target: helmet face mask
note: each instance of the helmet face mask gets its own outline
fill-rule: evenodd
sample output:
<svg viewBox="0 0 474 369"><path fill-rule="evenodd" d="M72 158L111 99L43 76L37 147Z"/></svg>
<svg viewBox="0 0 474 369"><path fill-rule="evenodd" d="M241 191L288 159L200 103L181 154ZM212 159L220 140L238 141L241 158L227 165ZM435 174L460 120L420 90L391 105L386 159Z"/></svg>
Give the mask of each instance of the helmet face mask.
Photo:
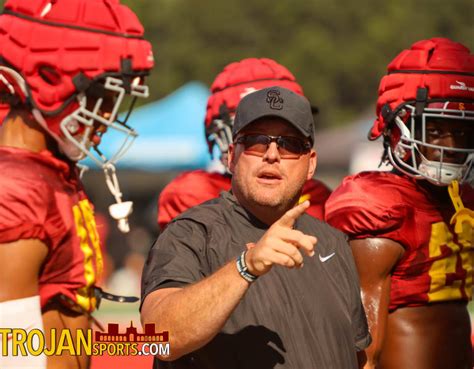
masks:
<svg viewBox="0 0 474 369"><path fill-rule="evenodd" d="M455 109L452 105L465 106L473 106L473 104L463 103L453 103L447 102L441 103L428 104L419 118L415 115L416 108L414 104L406 103L394 119L394 124L400 134L389 135L390 144L388 148L388 157L393 166L400 171L419 179L425 179L438 186L445 186L450 184L453 180L466 181L470 174L474 159L474 148L472 144L472 135L474 124L474 110L467 110ZM471 141L467 141L463 147L453 147L436 144L430 141L429 129L436 129L435 125L443 125L447 128L457 123L464 125L464 132ZM455 163L451 158L456 157ZM449 134L454 136L455 132Z"/></svg>
<svg viewBox="0 0 474 369"><path fill-rule="evenodd" d="M216 144L221 154L227 153L229 147L232 142L232 129L234 117L230 117L226 120L222 119L213 119L206 131L209 144L212 148Z"/></svg>
<svg viewBox="0 0 474 369"><path fill-rule="evenodd" d="M95 98L83 93L77 96L78 108L63 118L60 124L60 130L65 139L60 144L61 150L72 160L80 160L88 156L100 166L106 163L115 163L127 152L137 135L136 131L125 124L132 111L136 98L148 98L148 86L140 84L140 78L136 77L129 88L132 101L123 121L118 120L119 107L124 103L127 93L122 80L114 77L106 77L104 85L104 96ZM98 150L99 142L94 142L94 137L97 133L102 134L111 129L124 135L123 142L111 158L107 158ZM89 149L93 148L95 153Z"/></svg>

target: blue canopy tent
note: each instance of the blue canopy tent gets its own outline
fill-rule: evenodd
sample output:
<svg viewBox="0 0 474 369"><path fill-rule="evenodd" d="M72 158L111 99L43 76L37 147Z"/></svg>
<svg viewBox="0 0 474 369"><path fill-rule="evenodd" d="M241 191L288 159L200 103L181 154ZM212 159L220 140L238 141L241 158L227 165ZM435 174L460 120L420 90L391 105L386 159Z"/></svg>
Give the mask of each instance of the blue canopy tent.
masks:
<svg viewBox="0 0 474 369"><path fill-rule="evenodd" d="M204 135L204 120L207 100L209 95L209 90L205 85L199 82L189 82L168 96L160 100L140 107L134 110L128 122L139 134L132 146L118 162L116 167L135 170L160 171L177 171L189 169L204 168L210 163L210 157ZM107 158L111 158L122 143L123 135L110 131L105 134L99 147ZM94 168L95 164L89 159L85 159L84 164Z"/></svg>

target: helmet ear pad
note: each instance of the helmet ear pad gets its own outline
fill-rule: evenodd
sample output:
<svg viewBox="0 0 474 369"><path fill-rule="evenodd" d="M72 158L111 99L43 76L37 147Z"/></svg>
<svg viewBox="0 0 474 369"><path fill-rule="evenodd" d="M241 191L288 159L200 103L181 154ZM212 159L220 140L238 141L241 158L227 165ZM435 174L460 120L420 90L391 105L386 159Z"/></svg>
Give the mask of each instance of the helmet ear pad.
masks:
<svg viewBox="0 0 474 369"><path fill-rule="evenodd" d="M62 82L63 78L59 69L51 65L47 64L37 65L38 72L37 70L38 75L44 82L45 83L52 86L56 86L60 85L63 81Z"/></svg>
<svg viewBox="0 0 474 369"><path fill-rule="evenodd" d="M401 161L406 161L410 159L412 154L411 150L406 149L400 145L402 138L402 136L406 138L410 138L411 136L410 132L405 124L400 117L396 117L394 120L387 125L383 133L384 141L390 148L396 158Z"/></svg>

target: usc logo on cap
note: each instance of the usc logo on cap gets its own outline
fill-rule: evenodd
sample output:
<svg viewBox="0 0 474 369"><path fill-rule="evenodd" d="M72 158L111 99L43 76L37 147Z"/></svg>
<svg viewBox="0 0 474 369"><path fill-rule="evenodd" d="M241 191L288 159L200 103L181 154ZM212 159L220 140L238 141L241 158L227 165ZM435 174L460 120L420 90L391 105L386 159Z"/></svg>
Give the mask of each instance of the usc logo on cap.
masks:
<svg viewBox="0 0 474 369"><path fill-rule="evenodd" d="M274 89L267 91L267 95L266 102L269 103L271 109L277 110L281 110L283 108L283 104L284 100L280 96L280 91L278 90L272 90Z"/></svg>

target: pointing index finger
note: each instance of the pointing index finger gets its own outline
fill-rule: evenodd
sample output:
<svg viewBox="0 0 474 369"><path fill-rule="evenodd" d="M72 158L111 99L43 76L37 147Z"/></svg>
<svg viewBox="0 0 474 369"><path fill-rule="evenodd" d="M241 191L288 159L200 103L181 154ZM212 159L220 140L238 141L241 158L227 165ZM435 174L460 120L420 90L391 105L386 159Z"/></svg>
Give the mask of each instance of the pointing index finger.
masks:
<svg viewBox="0 0 474 369"><path fill-rule="evenodd" d="M311 202L307 201L302 202L304 203L299 204L286 212L276 223L281 226L292 228L297 218L303 214L309 207Z"/></svg>

